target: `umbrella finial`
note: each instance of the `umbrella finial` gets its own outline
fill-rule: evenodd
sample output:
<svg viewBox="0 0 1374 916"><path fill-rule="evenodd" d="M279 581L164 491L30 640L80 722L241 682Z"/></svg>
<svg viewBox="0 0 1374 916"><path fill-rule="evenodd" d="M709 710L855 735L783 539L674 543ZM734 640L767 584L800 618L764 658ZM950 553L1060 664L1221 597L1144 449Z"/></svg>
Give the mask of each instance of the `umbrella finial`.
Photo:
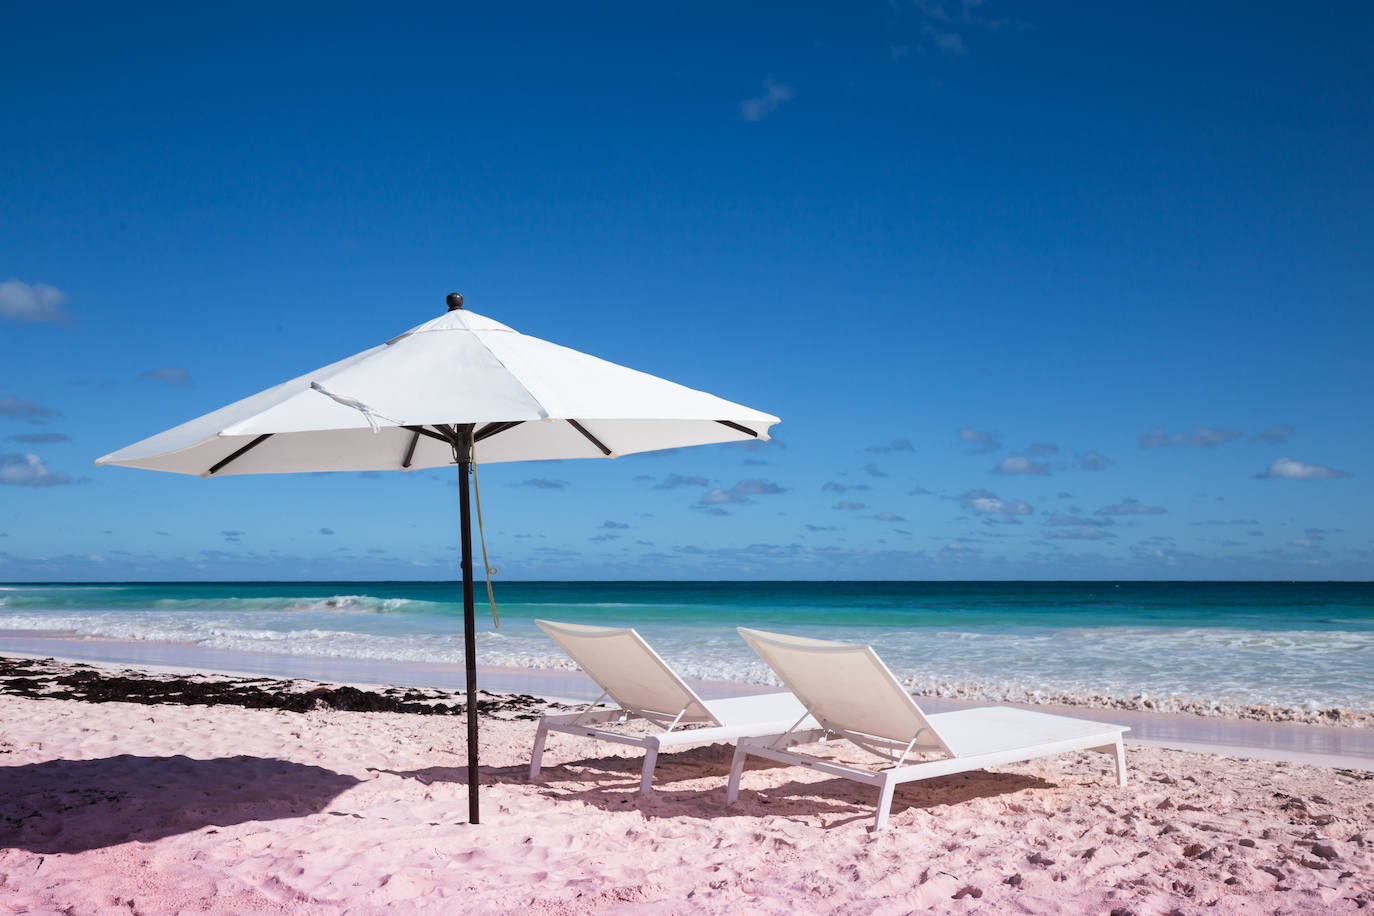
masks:
<svg viewBox="0 0 1374 916"><path fill-rule="evenodd" d="M455 292L448 294L446 299L448 310L451 311L461 309L463 305L463 296Z"/></svg>

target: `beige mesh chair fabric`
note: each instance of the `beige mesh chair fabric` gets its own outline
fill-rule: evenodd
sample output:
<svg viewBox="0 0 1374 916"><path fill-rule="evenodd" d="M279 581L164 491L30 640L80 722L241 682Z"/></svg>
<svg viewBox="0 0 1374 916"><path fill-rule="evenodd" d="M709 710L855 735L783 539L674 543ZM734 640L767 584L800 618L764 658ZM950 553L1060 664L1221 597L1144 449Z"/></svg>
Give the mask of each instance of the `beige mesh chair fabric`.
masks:
<svg viewBox="0 0 1374 916"><path fill-rule="evenodd" d="M536 620L536 624L618 705L648 719L691 723L711 721L711 716L698 696L657 654L633 629L585 625Z"/></svg>
<svg viewBox="0 0 1374 916"><path fill-rule="evenodd" d="M803 766L880 788L875 830L885 828L896 786L905 782L1022 761L1077 750L1092 750L1114 755L1118 785L1125 786L1126 774L1122 735L1128 727L1007 707L987 707L927 715L870 647L739 628L740 634L804 705L817 724L815 728L802 724L778 735L739 739L727 789L727 804L736 801L745 761L751 755ZM877 770L855 767L790 749L839 737L847 740L884 760L889 765ZM906 762L914 754L926 754L930 759Z"/></svg>
<svg viewBox="0 0 1374 916"><path fill-rule="evenodd" d="M835 733L881 739L903 745L916 739L910 750L949 750L909 693L900 684L871 647L743 629L738 631L799 699L821 726Z"/></svg>
<svg viewBox="0 0 1374 916"><path fill-rule="evenodd" d="M659 750L671 747L738 739L744 736L776 734L801 725L816 726L799 700L788 692L702 700L633 629L595 626L536 620L536 624L603 690L602 695L581 713L541 716L531 757L530 779L538 778L548 731L553 731L645 748L640 791L648 794ZM602 726L623 726L634 719L644 719L659 728L651 734L629 734ZM615 708L598 705L606 698L616 703Z"/></svg>

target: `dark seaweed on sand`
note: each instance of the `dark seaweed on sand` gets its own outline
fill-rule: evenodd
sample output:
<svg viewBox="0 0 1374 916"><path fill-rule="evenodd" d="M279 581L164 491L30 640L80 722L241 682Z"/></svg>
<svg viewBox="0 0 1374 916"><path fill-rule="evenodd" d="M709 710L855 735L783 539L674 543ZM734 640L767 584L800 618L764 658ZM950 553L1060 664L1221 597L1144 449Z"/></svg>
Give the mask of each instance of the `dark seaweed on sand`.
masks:
<svg viewBox="0 0 1374 916"><path fill-rule="evenodd" d="M462 715L466 708L464 695L440 690L389 687L367 690L349 686L328 686L299 681L208 676L155 675L130 670L116 674L79 664L60 662L53 659L35 660L0 657L0 693L38 699L63 699L96 703L125 702L146 704L225 705L304 712L328 708L356 712L393 712L423 715ZM526 694L495 694L479 690L478 714L509 719L533 719L550 706L547 702Z"/></svg>

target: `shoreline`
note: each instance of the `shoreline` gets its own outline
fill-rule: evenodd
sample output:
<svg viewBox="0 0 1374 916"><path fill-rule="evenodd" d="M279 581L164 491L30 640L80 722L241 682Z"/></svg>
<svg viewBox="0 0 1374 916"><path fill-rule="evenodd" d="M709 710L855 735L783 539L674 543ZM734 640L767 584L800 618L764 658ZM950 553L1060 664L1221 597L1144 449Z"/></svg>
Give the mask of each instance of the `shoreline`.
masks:
<svg viewBox="0 0 1374 916"><path fill-rule="evenodd" d="M0 630L0 653L30 654L75 660L217 671L228 674L245 674L424 687L464 683L460 663L360 657L277 653L253 650L210 648L198 644L74 634L66 631ZM1374 709L1318 706L1295 706L1215 700L1179 694L1123 696L1091 691L1072 692L1032 687L898 676L906 689L920 699L1116 710L1131 712L1176 714L1210 718L1365 729L1374 728ZM574 699L590 699L600 693L585 680L570 659L563 664L546 666L478 665L478 672L497 679L497 690L535 693L525 684L539 684L542 691L553 681L555 690L572 691L550 695ZM708 697L778 690L777 683L685 678Z"/></svg>
<svg viewBox="0 0 1374 916"><path fill-rule="evenodd" d="M11 647L17 641L0 633L0 656L33 660L51 659L160 677L170 676L294 680L320 685L405 688L462 693L466 678L461 666L441 663L387 662L236 652L175 644L57 636L25 637L23 650ZM1374 729L1346 722L1320 724L1113 705L1109 698L1088 697L1066 704L1059 695L1040 695L1032 703L999 697L991 701L1083 718L1095 718L1130 726L1129 744L1374 771ZM552 702L589 702L600 690L578 670L509 668L479 665L479 687L492 693L536 696ZM686 679L703 697L712 698L777 690L767 685ZM988 697L915 694L926 711L943 712L989 704Z"/></svg>

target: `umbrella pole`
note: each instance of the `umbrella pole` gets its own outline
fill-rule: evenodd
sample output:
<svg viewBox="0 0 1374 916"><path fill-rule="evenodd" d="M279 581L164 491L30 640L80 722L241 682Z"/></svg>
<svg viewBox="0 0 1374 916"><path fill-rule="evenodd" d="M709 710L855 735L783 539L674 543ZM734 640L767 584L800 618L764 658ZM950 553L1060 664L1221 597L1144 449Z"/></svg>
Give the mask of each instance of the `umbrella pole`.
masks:
<svg viewBox="0 0 1374 916"><path fill-rule="evenodd" d="M470 466L468 460L459 460L460 527L463 587L467 724L469 820L471 824L479 824L478 779L479 758L478 751L477 684L475 641L475 622L472 543L470 525L470 511L468 478Z"/></svg>

